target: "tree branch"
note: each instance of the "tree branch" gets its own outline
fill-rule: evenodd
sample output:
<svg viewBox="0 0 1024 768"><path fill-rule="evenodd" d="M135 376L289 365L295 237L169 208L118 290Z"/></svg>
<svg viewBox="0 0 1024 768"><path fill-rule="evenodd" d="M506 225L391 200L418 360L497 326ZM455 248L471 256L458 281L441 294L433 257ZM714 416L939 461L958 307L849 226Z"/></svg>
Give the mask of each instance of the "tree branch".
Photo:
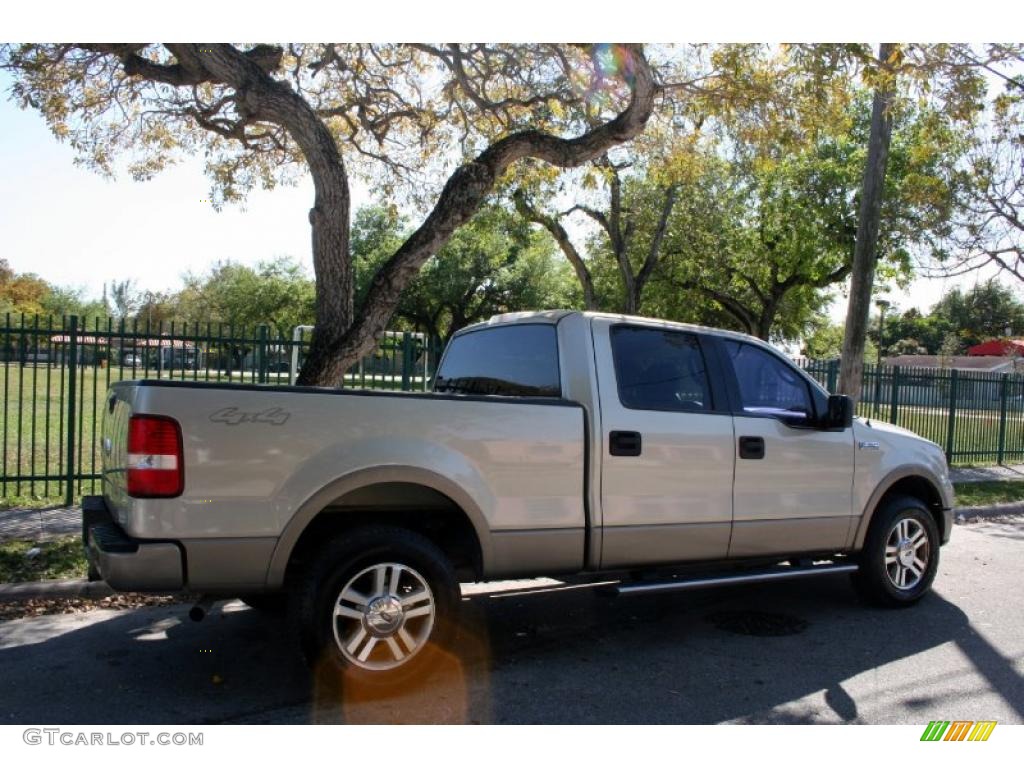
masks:
<svg viewBox="0 0 1024 768"><path fill-rule="evenodd" d="M642 131L653 110L658 87L640 44L620 45L620 50L629 63L631 95L627 107L613 119L574 138L566 139L536 130L519 131L497 141L452 174L427 218L375 275L364 305L350 332L331 350L336 356L346 359L355 357L373 344L373 335L381 332L403 289L414 276L422 264L450 238L453 232L473 215L502 174L514 163L524 158L533 158L560 168L576 167L598 157L610 148L633 138Z"/></svg>
<svg viewBox="0 0 1024 768"><path fill-rule="evenodd" d="M678 185L672 185L667 188L663 205L657 225L644 263L636 279L636 291L640 293L653 272L660 258L662 245L668 228L668 222L677 199L678 191Z"/></svg>
<svg viewBox="0 0 1024 768"><path fill-rule="evenodd" d="M517 189L513 196L514 202L517 210L524 219L541 225L550 233L575 271L583 291L585 308L589 310L594 310L598 309L594 286L591 274L587 266L569 237L568 233L556 218L547 216L529 204L524 193L521 189Z"/></svg>

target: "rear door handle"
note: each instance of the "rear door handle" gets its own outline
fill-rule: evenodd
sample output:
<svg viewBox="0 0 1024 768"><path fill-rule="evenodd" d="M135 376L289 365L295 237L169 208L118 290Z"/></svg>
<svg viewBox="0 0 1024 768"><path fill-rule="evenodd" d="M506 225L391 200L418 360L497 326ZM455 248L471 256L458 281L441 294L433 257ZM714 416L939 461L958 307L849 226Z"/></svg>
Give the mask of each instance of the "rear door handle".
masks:
<svg viewBox="0 0 1024 768"><path fill-rule="evenodd" d="M641 456L642 438L640 432L630 431L611 431L609 435L609 450L611 455L616 456Z"/></svg>
<svg viewBox="0 0 1024 768"><path fill-rule="evenodd" d="M757 436L741 436L739 439L739 457L742 459L763 459L765 455L765 445L764 438Z"/></svg>

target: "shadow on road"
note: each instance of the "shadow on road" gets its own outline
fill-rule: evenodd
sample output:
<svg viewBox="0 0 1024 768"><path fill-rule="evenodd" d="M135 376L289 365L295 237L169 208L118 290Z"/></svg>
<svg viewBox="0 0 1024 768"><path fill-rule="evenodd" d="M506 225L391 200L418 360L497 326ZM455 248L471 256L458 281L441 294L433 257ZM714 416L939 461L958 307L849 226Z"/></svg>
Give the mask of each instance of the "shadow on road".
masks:
<svg viewBox="0 0 1024 768"><path fill-rule="evenodd" d="M66 616L0 624L0 716L5 722L110 723L313 722L431 722L710 723L736 719L760 722L804 722L809 716L778 714L779 707L821 690L832 720L856 721L860 705L842 685L851 678L948 643L955 643L984 681L1024 719L1024 686L1012 663L974 629L960 608L934 593L912 610L884 611L861 606L843 577L830 577L802 583L774 584L691 593L611 599L577 587L483 594L464 599L465 630L457 648L432 678L412 689L385 695L317 682L294 655L279 621L231 603L198 625L187 622L185 605L126 612L112 618L80 617L75 627ZM913 683L887 686L886 695L912 709L928 705L928 676ZM935 670L933 678L948 678L949 671Z"/></svg>

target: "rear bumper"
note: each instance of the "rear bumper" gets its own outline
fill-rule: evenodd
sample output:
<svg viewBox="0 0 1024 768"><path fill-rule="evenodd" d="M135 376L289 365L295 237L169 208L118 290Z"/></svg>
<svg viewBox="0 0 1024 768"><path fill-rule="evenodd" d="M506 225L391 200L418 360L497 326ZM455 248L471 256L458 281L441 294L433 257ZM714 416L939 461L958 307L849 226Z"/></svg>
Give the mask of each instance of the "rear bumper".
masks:
<svg viewBox="0 0 1024 768"><path fill-rule="evenodd" d="M945 508L943 511L943 527L941 543L945 544L949 542L954 523L954 513L952 508Z"/></svg>
<svg viewBox="0 0 1024 768"><path fill-rule="evenodd" d="M115 591L129 591L174 592L184 588L184 572L182 550L175 542L157 542L132 539L115 523L102 496L85 496L83 500L83 539L90 567L90 580L103 580Z"/></svg>

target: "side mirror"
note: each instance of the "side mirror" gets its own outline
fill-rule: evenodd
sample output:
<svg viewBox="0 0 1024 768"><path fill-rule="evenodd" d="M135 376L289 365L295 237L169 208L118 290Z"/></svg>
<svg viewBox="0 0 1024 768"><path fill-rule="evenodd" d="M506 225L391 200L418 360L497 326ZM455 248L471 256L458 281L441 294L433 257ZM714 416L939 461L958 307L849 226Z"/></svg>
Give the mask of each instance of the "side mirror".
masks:
<svg viewBox="0 0 1024 768"><path fill-rule="evenodd" d="M825 429L844 429L852 426L854 411L854 401L848 396L839 394L829 395L827 411L821 427Z"/></svg>

